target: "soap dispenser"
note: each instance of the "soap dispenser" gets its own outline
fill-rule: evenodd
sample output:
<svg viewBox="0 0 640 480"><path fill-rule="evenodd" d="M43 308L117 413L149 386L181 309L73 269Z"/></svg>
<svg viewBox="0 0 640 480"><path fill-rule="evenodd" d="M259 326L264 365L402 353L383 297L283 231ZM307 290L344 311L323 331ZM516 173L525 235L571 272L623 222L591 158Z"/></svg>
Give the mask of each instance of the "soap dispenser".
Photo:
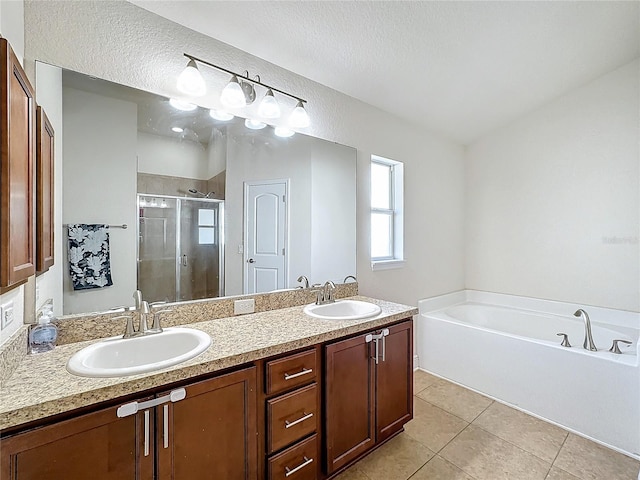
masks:
<svg viewBox="0 0 640 480"><path fill-rule="evenodd" d="M51 305L46 305L42 310L41 315L39 319L38 324L31 329L29 335L29 349L30 353L40 353L52 350L55 347L58 334L57 326L50 322L54 319Z"/></svg>

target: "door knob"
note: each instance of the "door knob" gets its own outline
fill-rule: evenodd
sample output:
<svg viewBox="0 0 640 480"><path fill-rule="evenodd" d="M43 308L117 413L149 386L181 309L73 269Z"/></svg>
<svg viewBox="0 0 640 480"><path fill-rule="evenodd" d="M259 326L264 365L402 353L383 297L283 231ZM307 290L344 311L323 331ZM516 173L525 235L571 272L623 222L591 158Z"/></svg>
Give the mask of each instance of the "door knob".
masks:
<svg viewBox="0 0 640 480"><path fill-rule="evenodd" d="M255 260L251 258L249 260L248 258L248 263L255 263Z"/></svg>

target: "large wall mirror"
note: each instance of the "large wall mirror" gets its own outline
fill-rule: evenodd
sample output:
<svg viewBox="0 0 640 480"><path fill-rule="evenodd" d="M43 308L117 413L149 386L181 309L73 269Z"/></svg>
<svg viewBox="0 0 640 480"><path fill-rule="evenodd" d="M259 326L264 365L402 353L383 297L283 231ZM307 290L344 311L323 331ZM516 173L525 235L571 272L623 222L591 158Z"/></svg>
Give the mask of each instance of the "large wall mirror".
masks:
<svg viewBox="0 0 640 480"><path fill-rule="evenodd" d="M132 304L132 291L141 289L146 300L172 302L261 292L298 287L298 277L307 276L310 283L339 282L356 273L356 149L297 133L288 137L277 136L274 127L249 128L243 118L221 119L212 117L209 109L172 102L167 98L62 69L62 95L63 129L55 133L63 142L62 216L63 268L63 310L65 314L99 311ZM50 75L53 67L36 62L36 75ZM109 225L107 246L100 225Z"/></svg>

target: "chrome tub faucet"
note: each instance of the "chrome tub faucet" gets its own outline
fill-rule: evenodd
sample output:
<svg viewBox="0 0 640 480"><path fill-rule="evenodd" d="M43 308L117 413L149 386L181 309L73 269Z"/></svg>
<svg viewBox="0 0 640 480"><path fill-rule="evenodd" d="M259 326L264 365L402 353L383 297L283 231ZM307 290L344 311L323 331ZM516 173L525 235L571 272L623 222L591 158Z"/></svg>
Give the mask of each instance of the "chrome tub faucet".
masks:
<svg viewBox="0 0 640 480"><path fill-rule="evenodd" d="M591 322L588 313L582 309L578 309L574 314L574 316L580 318L582 317L584 322L585 328L585 336L583 344L583 348L592 351L598 351L594 341L592 337Z"/></svg>

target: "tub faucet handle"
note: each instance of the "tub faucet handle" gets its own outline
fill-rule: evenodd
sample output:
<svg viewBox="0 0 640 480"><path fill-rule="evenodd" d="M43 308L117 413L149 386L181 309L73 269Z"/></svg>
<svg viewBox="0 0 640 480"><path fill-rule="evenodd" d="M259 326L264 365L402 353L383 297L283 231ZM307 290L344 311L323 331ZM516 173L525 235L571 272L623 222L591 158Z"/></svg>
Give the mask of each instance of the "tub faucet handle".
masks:
<svg viewBox="0 0 640 480"><path fill-rule="evenodd" d="M613 342L612 347L608 351L617 354L622 354L622 352L619 348L618 343L623 343L627 345L631 345L633 342L621 339L614 339Z"/></svg>
<svg viewBox="0 0 640 480"><path fill-rule="evenodd" d="M566 333L557 333L557 336L562 336L563 338L561 345L564 347L571 347L571 345L569 341L568 336Z"/></svg>

